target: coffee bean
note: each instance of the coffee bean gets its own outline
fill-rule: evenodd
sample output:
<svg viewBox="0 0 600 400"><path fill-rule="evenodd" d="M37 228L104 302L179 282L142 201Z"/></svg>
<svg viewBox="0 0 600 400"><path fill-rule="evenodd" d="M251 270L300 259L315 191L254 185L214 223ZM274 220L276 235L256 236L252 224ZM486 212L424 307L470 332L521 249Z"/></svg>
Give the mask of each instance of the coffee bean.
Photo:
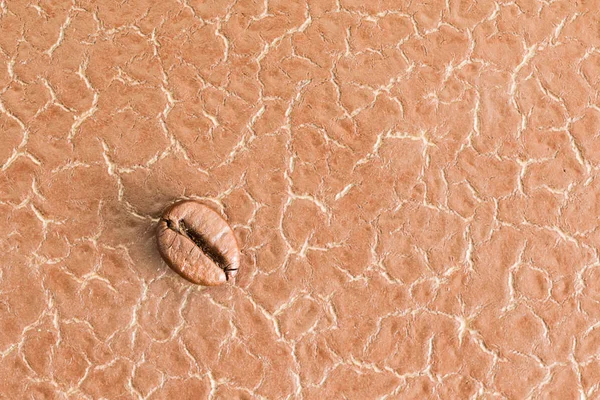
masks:
<svg viewBox="0 0 600 400"><path fill-rule="evenodd" d="M181 201L168 208L164 213L158 225L157 237L158 249L166 263L176 272L184 278L194 283L209 286L219 285L232 279L237 274L240 262L240 251L234 234L230 226L219 214L208 207L196 201Z"/></svg>

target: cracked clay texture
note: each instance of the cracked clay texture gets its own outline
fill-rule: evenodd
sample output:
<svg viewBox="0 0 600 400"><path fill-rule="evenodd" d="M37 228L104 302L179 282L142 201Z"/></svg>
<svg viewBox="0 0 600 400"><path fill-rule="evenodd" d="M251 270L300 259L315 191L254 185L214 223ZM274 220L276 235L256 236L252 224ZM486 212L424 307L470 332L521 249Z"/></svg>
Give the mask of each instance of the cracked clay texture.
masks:
<svg viewBox="0 0 600 400"><path fill-rule="evenodd" d="M600 1L549 0L475 1L325 0L1 1L0 17L0 399L600 399L600 114ZM188 283L164 263L156 247L155 227L164 208L180 198L198 200L220 213L234 229L242 251L240 272L234 281L212 289Z"/></svg>

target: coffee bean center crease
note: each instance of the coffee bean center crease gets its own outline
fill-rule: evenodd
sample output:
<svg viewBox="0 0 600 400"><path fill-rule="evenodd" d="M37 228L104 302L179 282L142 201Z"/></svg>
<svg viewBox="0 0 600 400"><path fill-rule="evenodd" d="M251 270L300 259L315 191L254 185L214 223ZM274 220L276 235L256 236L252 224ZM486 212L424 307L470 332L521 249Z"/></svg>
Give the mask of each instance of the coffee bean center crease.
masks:
<svg viewBox="0 0 600 400"><path fill-rule="evenodd" d="M194 283L209 286L219 285L232 280L238 272L240 255L238 245L233 231L222 216L207 206L197 202L188 200L177 203L166 210L159 222L157 234L157 244L162 257L173 270L186 279Z"/></svg>
<svg viewBox="0 0 600 400"><path fill-rule="evenodd" d="M167 226L174 231L184 236L196 244L203 252L209 258L226 272L233 270L230 264L224 255L220 253L218 249L208 241L206 237L189 226L185 224L185 220L180 220L176 222L170 220L166 220ZM230 279L229 274L225 274L228 281Z"/></svg>

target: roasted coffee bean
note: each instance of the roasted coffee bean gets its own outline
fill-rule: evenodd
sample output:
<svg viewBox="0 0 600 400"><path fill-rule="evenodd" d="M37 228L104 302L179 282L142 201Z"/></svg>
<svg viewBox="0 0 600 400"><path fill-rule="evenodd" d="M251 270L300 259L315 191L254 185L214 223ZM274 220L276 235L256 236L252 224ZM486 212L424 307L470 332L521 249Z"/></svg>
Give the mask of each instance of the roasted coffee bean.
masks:
<svg viewBox="0 0 600 400"><path fill-rule="evenodd" d="M191 282L207 286L215 286L231 280L237 274L240 262L240 251L234 233L229 225L219 214L208 207L196 201L181 201L168 208L164 213L158 225L157 238L158 248L163 258L170 267L180 275Z"/></svg>

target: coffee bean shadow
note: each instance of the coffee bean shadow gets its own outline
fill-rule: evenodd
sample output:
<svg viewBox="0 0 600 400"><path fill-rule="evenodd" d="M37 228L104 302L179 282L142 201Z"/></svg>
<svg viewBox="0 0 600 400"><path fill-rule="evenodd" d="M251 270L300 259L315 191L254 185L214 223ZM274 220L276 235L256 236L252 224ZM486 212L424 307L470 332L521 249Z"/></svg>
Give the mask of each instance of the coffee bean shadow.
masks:
<svg viewBox="0 0 600 400"><path fill-rule="evenodd" d="M179 289L191 285L200 290L207 290L211 292L221 292L230 284L212 287L206 287L189 283L169 267L162 257L158 249L156 238L158 224L164 210L173 204L180 200L180 198L173 198L166 202L163 207L149 215L137 216L132 213L120 202L108 202L103 206L102 213L103 228L99 240L110 247L125 247L129 254L136 274L147 283L160 278L166 278L175 287ZM218 250L213 248L206 239L200 238L197 233L193 239L220 266L224 268L228 266L227 260ZM201 202L214 210L219 211L215 205L208 202ZM234 279L239 280L239 275Z"/></svg>
<svg viewBox="0 0 600 400"><path fill-rule="evenodd" d="M113 248L126 248L132 261L136 274L147 282L162 275L169 276L172 272L163 261L157 249L155 236L157 221L153 220L161 214L137 216L128 210L125 205L119 202L106 203L102 210L103 229L98 241Z"/></svg>

